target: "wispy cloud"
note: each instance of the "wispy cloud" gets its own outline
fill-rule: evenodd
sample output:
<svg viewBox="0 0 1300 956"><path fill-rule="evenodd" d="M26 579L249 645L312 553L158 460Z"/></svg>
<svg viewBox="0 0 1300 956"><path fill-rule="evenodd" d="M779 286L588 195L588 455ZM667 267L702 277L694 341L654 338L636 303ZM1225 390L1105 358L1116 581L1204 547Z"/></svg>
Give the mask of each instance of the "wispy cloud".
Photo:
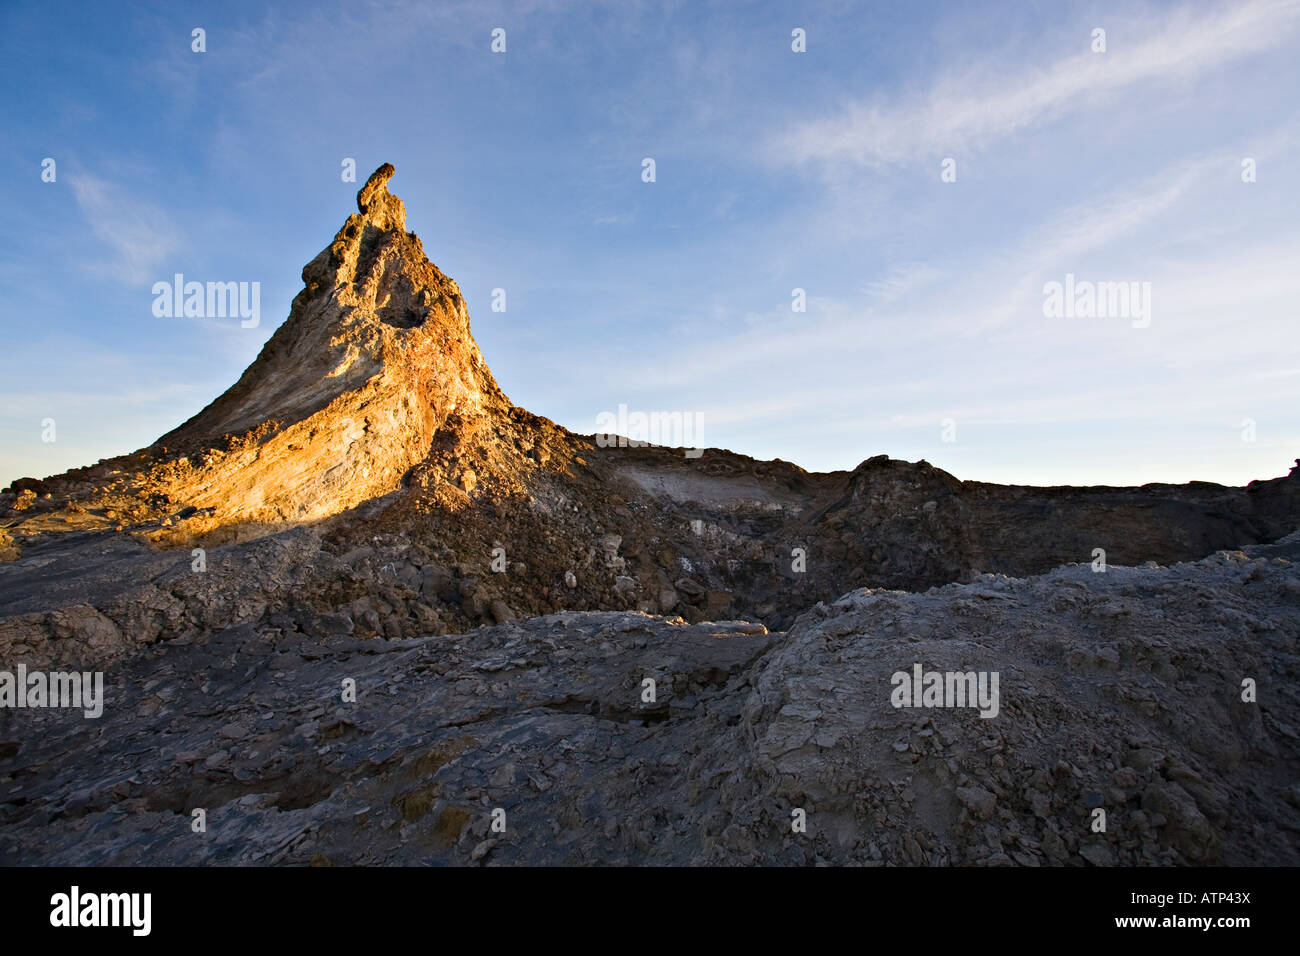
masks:
<svg viewBox="0 0 1300 956"><path fill-rule="evenodd" d="M926 264L912 264L894 267L884 278L868 283L866 291L873 299L876 306L886 306L910 294L916 290L933 284L944 277L945 273L940 269Z"/></svg>
<svg viewBox="0 0 1300 956"><path fill-rule="evenodd" d="M1296 0L1248 0L1195 18L1182 11L1162 26L1129 24L1121 34L1113 30L1106 54L1088 51L1063 59L1048 69L1024 67L1010 75L1002 62L987 63L941 79L926 92L914 98L852 102L833 115L797 125L771 140L769 155L781 163L817 161L872 166L906 162L963 149L975 149L1029 127L1102 102L1141 82L1190 78L1239 58L1283 43L1295 27L1300 5ZM1131 43L1135 36L1149 36L1143 43Z"/></svg>
<svg viewBox="0 0 1300 956"><path fill-rule="evenodd" d="M180 233L162 210L148 201L132 195L122 188L85 173L68 176L78 204L94 234L111 248L113 255L109 260L89 265L96 272L133 286L157 280L160 266L180 245Z"/></svg>
<svg viewBox="0 0 1300 956"><path fill-rule="evenodd" d="M1006 250L1000 261L1006 262L1017 275L1013 278L1008 269L992 265L984 274L996 277L991 287L1009 290L1004 295L985 299L993 305L978 321L968 314L963 316L962 327L969 334L1025 317L1027 306L1041 301L1041 285L1045 272L1055 279L1076 268L1086 255L1115 248L1116 243L1149 226L1161 216L1179 208L1180 203L1193 188L1202 183L1215 168L1231 168L1231 160L1222 156L1201 158L1161 171L1144 181L1070 208L1030 231L1016 249Z"/></svg>

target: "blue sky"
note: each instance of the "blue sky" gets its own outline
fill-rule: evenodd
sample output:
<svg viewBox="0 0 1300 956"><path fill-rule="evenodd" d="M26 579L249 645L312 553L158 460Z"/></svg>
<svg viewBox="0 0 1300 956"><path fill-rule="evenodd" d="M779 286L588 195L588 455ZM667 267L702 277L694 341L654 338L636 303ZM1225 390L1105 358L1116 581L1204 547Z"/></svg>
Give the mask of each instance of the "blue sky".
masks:
<svg viewBox="0 0 1300 956"><path fill-rule="evenodd" d="M931 462L962 478L1035 484L1209 480L1232 483L1284 474L1300 451L1300 3L780 3L356 2L288 5L10 2L0 7L0 54L6 67L0 171L8 223L0 251L0 481L55 472L147 445L229 387L286 315L306 264L352 212L358 184L341 181L341 160L355 158L360 180L385 161L428 254L465 292L476 338L503 389L516 403L585 434L604 410L680 411L699 415L704 443L819 470L851 467L874 454ZM178 273L201 280L261 282L262 323L154 317L152 284ZM1151 324L1143 329L1125 317L1044 317L1044 284L1070 274L1082 281L1151 283ZM491 52L492 29L506 30L506 53ZM191 52L193 28L206 30L206 53ZM493 288L506 289L506 312L490 310ZM792 312L792 289L806 290L807 312ZM806 30L806 53L791 51L793 29ZM56 159L57 180L42 182L43 158ZM643 158L656 160L656 182L642 182ZM1255 160L1256 182L1242 183L1242 159ZM956 182L941 181L944 159L956 160ZM1092 51L1096 27L1106 29L1106 52ZM55 419L56 441L42 442L44 419Z"/></svg>

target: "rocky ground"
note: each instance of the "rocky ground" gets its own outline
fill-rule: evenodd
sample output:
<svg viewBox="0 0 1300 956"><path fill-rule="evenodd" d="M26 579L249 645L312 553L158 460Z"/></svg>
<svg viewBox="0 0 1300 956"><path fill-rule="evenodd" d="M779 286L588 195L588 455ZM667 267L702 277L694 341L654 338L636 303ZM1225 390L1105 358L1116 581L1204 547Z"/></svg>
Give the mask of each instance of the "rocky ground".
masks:
<svg viewBox="0 0 1300 956"><path fill-rule="evenodd" d="M0 493L0 668L104 670L111 690L103 718L0 708L0 860L11 862L397 862L532 861L1018 863L1294 862L1297 591L1294 534L1300 523L1300 472L1238 488L1196 482L1135 488L1034 488L965 482L929 465L873 456L851 471L817 474L724 451L619 446L568 431L508 402L474 342L460 289L427 260L383 167L370 178L336 238L307 266L290 314L240 380L207 408L148 448L45 479L22 478ZM999 672L1004 705L995 719L966 710L893 709L888 676L912 666ZM209 811L207 834L188 829L193 809ZM790 830L793 808L807 812L807 834ZM1258 702L1240 700L1243 679L1257 681ZM357 681L356 702L339 698L344 677ZM507 812L504 834L488 828L495 808ZM657 682L655 703L639 700L644 679ZM1107 831L1088 829L1096 809L1107 811Z"/></svg>
<svg viewBox="0 0 1300 956"><path fill-rule="evenodd" d="M1280 543L1164 568L1068 566L1025 580L992 575L919 593L863 589L802 613L787 634L737 621L700 624L630 612L564 613L450 635L384 641L355 639L325 622L273 618L144 649L111 671L104 716L96 720L63 711L0 711L0 862L113 864L578 863L1109 865L1114 864L1296 864L1300 772L1297 639L1300 635L1299 533ZM925 670L998 672L999 713L987 719L971 708L895 708L890 675L919 663ZM1247 677L1258 685L1255 703L1241 699ZM805 811L806 832L793 830L794 810ZM356 702L345 701L345 680L355 680ZM195 832L195 810L205 810L206 829Z"/></svg>

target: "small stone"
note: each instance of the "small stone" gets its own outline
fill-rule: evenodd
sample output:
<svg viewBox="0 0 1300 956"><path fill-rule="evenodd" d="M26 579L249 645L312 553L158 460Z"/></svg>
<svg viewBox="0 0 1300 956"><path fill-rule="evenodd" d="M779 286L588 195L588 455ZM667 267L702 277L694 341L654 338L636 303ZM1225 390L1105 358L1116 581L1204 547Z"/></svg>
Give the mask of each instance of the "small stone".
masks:
<svg viewBox="0 0 1300 956"><path fill-rule="evenodd" d="M996 797L990 792L978 786L958 787L955 792L958 798L967 809L979 819L987 819L992 816L996 807Z"/></svg>
<svg viewBox="0 0 1300 956"><path fill-rule="evenodd" d="M1089 862L1096 866L1113 866L1116 861L1113 853L1109 847L1103 844L1089 844L1079 848L1079 855Z"/></svg>

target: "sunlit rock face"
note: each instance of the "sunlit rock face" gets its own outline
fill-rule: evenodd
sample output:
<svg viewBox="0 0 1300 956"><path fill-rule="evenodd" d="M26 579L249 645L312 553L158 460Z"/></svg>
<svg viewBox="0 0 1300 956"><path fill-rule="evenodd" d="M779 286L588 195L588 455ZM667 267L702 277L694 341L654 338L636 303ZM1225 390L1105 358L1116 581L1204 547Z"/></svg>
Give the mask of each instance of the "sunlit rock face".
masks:
<svg viewBox="0 0 1300 956"><path fill-rule="evenodd" d="M460 435L480 427L486 417L509 410L470 333L468 312L457 285L428 261L419 238L406 230L404 205L387 187L395 169L387 164L375 172L357 196L358 212L350 215L330 245L303 269L304 289L295 299L289 316L237 383L198 415L159 439L161 467L150 477L157 491L196 509L213 509L190 533L232 524L278 524L321 519L398 489L409 470L428 456L436 433L447 428Z"/></svg>

